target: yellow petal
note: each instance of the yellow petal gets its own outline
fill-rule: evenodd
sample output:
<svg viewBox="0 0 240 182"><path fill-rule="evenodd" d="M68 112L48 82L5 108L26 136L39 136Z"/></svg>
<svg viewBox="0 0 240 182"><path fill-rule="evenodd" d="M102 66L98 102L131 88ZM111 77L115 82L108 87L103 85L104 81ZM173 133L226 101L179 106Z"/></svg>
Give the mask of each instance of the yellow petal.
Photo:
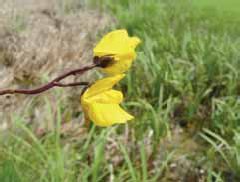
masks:
<svg viewBox="0 0 240 182"><path fill-rule="evenodd" d="M123 30L116 30L111 32L104 36L94 49L94 56L102 57L103 56L110 56L114 58L113 64L111 64L105 68L102 69L105 73L113 75L116 74L120 74L128 70L130 66L131 66L133 61L136 57L135 49L137 45L141 42L139 38L137 37L129 37L129 36L126 30L122 29Z"/></svg>
<svg viewBox="0 0 240 182"><path fill-rule="evenodd" d="M105 91L101 93L94 96L88 98L84 100L85 102L90 103L95 102L99 103L112 104L117 104L121 103L123 99L123 95L122 92L116 90L110 89L112 90Z"/></svg>
<svg viewBox="0 0 240 182"><path fill-rule="evenodd" d="M118 74L118 75L110 77L105 78L97 81L85 91L81 98L81 102L84 113L86 117L93 121L96 125L101 126L109 126L118 123L124 123L128 121L129 120L133 119L133 116L132 116L123 110L119 105L122 101L123 100L123 96L122 92L115 90L112 89L113 86L126 75L122 74Z"/></svg>
<svg viewBox="0 0 240 182"><path fill-rule="evenodd" d="M102 68L102 71L108 74L113 75L123 73L128 70L131 66L133 61L133 59L122 59L124 60L115 61L114 64L108 67L104 68Z"/></svg>
<svg viewBox="0 0 240 182"><path fill-rule="evenodd" d="M105 104L93 103L89 105L88 110L88 115L91 120L97 125L100 126L104 126L104 127L119 123L125 123L129 120L132 120L134 117L126 112L117 104Z"/></svg>
<svg viewBox="0 0 240 182"><path fill-rule="evenodd" d="M88 98L96 95L100 93L104 93L102 92L109 90L118 82L125 76L124 74L120 74L115 76L105 78L103 79L98 80L85 91L82 97L83 98L87 99Z"/></svg>
<svg viewBox="0 0 240 182"><path fill-rule="evenodd" d="M118 55L125 54L132 51L131 47L129 45L129 39L128 34L126 30L117 30L113 31L104 36L94 49L94 55L96 56L100 56L110 54Z"/></svg>
<svg viewBox="0 0 240 182"><path fill-rule="evenodd" d="M137 37L131 37L130 40L131 47L134 49L138 46L137 45L141 43L141 40Z"/></svg>

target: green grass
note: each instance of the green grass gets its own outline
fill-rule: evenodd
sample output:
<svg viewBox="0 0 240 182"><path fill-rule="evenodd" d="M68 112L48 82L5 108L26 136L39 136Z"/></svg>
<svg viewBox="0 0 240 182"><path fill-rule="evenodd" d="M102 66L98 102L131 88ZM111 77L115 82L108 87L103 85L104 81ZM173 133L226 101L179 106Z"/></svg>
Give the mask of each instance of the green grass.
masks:
<svg viewBox="0 0 240 182"><path fill-rule="evenodd" d="M229 13L240 13L240 2L237 0L200 0L202 1L193 0L193 4L199 7L204 8L216 8L217 10L224 11L224 13L228 12ZM235 18L240 18L238 17L237 17Z"/></svg>
<svg viewBox="0 0 240 182"><path fill-rule="evenodd" d="M172 173L176 174L182 180L192 179L187 175L197 176L193 169L202 168L205 172L204 179L209 182L213 181L240 180L240 102L239 98L240 90L240 37L239 39L240 29L239 19L235 11L228 16L218 10L209 11L209 5L193 4L185 1L133 0L104 0L100 1L92 1L91 5L113 15L117 20L117 24L108 28L126 28L131 35L139 36L142 40L137 59L121 86L126 96L125 107L136 116L135 121L126 126L115 126L111 128L104 129L91 126L90 131L82 135L74 142L61 137L60 129L62 104L58 102L58 117L54 118L49 109L49 119L58 123L55 131L40 139L35 136L31 129L23 125L23 118L16 116L15 121L21 132L11 133L7 140L3 140L0 149L0 181L105 181L112 180L117 182L126 181L168 181ZM171 163L179 163L182 158L186 158L187 162L177 166L177 171L171 172ZM186 145L187 141L194 142L196 149L191 149L192 145ZM176 136L177 128L181 128L184 131ZM181 167L189 169L183 173ZM232 11L228 7L226 11Z"/></svg>

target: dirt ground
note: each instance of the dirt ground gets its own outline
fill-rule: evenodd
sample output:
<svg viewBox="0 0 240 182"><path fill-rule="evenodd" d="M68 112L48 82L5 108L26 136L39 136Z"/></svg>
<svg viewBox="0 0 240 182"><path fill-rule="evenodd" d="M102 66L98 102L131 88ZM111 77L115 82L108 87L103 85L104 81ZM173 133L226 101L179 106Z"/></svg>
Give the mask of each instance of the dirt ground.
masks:
<svg viewBox="0 0 240 182"><path fill-rule="evenodd" d="M112 21L109 17L93 10L87 10L82 4L75 1L45 0L38 1L34 0L0 0L0 89L11 88L34 88L40 85L62 73L72 69L78 68L91 62L92 58L92 49L96 41L98 33L103 31ZM68 109L64 110L63 119L67 121L74 119L81 121L78 114L80 110L79 97L81 90L79 86L75 88L55 89L37 96L11 95L0 96L0 131L5 130L10 127L13 119L20 116L28 123L38 123L40 128L51 127L45 122L49 116L49 112L54 112L54 103L61 101ZM84 78L71 77L66 80L67 82L84 80Z"/></svg>

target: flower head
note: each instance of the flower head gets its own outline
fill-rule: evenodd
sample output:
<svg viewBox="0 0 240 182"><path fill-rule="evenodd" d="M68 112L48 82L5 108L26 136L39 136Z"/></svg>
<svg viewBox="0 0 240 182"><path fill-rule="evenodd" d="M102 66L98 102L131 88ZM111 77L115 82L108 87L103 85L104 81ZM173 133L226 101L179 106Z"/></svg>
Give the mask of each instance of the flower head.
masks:
<svg viewBox="0 0 240 182"><path fill-rule="evenodd" d="M81 97L81 102L85 116L95 123L96 125L101 126L110 126L114 124L121 123L125 123L129 120L133 119L134 117L126 112L121 108L119 104L122 102L123 98L122 92L112 89L113 86L125 76L124 74L120 74L112 77L108 77L97 81L86 90Z"/></svg>
<svg viewBox="0 0 240 182"><path fill-rule="evenodd" d="M98 58L104 57L107 58L112 58L112 60L109 65L102 68L103 72L105 72L112 75L122 73L128 70L136 56L135 49L140 42L141 42L139 38L135 37L129 37L127 31L123 29L119 30L116 30L111 32L104 36L94 49L94 56ZM107 59L102 59L102 61L106 60Z"/></svg>

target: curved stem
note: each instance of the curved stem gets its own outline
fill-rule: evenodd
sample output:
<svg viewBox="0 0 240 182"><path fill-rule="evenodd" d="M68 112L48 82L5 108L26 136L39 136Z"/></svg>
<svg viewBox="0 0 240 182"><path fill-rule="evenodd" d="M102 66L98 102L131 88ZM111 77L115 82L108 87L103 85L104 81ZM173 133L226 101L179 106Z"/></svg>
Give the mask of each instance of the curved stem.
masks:
<svg viewBox="0 0 240 182"><path fill-rule="evenodd" d="M66 84L60 83L59 82L69 76L74 75L80 75L89 70L94 68L98 66L99 65L94 64L93 65L85 66L85 67L73 70L70 71L61 75L49 82L35 89L8 89L0 91L0 95L11 94L16 94L14 93L21 94L25 94L29 95L38 94L48 90L54 87L68 87L84 85L88 85L88 82L78 82Z"/></svg>
<svg viewBox="0 0 240 182"><path fill-rule="evenodd" d="M76 82L63 84L63 83L56 82L54 85L57 87L68 87L81 86L85 86L89 85L89 82Z"/></svg>

